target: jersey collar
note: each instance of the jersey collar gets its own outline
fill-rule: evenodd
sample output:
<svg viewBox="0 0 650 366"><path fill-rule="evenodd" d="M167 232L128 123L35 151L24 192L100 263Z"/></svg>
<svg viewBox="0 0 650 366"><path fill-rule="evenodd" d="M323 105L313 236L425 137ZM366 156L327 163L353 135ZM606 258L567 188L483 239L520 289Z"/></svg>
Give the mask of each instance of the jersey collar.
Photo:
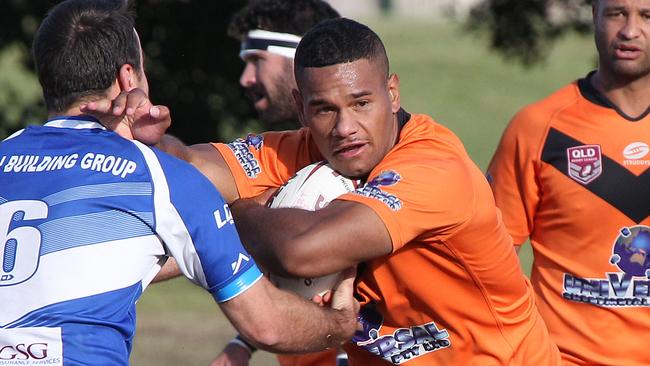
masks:
<svg viewBox="0 0 650 366"><path fill-rule="evenodd" d="M84 129L99 129L106 130L106 128L101 124L99 120L94 117L87 115L82 115L78 116L59 116L49 120L43 126L50 127L61 128Z"/></svg>
<svg viewBox="0 0 650 366"><path fill-rule="evenodd" d="M644 119L650 112L650 107L638 117L632 117L626 114L605 96L602 94L592 85L591 80L596 71L590 71L587 76L577 81L579 90L581 94L584 98L597 105L607 108L612 109L623 118L629 121L634 122Z"/></svg>

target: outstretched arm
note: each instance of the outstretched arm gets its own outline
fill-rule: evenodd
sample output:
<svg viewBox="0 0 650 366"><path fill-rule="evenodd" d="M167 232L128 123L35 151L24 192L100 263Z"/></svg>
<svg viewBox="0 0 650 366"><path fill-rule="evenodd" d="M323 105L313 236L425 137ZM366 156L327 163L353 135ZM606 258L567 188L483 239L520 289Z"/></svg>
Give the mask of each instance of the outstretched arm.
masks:
<svg viewBox="0 0 650 366"><path fill-rule="evenodd" d="M188 146L178 139L170 135L164 135L156 147L170 154L190 163L205 175L219 191L228 204L239 198L239 194L237 190L234 178L228 166L219 151L210 144L197 144Z"/></svg>
<svg viewBox="0 0 650 366"><path fill-rule="evenodd" d="M144 91L136 88L128 92L120 93L114 100L104 99L90 102L82 107L82 111L98 118L107 128L115 130L119 125L128 127L129 136L125 136L156 147L166 152L192 164L204 174L220 191L228 203L239 197L232 175L221 155L216 149L209 144L200 144L188 146L178 139L164 133L171 124L171 116L168 108L160 105L153 105Z"/></svg>
<svg viewBox="0 0 650 366"><path fill-rule="evenodd" d="M370 208L360 203L335 199L325 208L315 211L309 211L292 208L269 208L249 199L239 199L230 206L241 238L247 249L262 266L279 275L302 277L316 277L337 272L367 260L389 254L392 250L392 243L389 232L377 214Z"/></svg>
<svg viewBox="0 0 650 366"><path fill-rule="evenodd" d="M343 280L335 290L331 307L322 307L301 298L294 294L277 289L265 277L240 295L219 305L241 335L259 348L276 353L295 353L312 352L339 346L351 338L357 328L356 317L359 305L353 297L354 269L348 269Z"/></svg>

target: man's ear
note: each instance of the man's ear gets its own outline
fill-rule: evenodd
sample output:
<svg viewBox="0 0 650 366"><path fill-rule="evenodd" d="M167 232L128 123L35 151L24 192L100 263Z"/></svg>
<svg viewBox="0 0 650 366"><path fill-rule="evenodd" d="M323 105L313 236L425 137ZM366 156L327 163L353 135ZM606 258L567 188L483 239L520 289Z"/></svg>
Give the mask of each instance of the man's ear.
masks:
<svg viewBox="0 0 650 366"><path fill-rule="evenodd" d="M137 86L137 76L136 71L132 65L128 64L123 64L120 68L118 74L118 84L120 87L121 91L129 91L133 89Z"/></svg>
<svg viewBox="0 0 650 366"><path fill-rule="evenodd" d="M302 96L299 90L297 89L292 89L292 94L297 112L299 119L300 122L302 126L306 126L304 115L303 103Z"/></svg>
<svg viewBox="0 0 650 366"><path fill-rule="evenodd" d="M401 108L399 85L401 83L397 74L391 74L388 79L387 83L387 87L390 98L392 112L395 113Z"/></svg>

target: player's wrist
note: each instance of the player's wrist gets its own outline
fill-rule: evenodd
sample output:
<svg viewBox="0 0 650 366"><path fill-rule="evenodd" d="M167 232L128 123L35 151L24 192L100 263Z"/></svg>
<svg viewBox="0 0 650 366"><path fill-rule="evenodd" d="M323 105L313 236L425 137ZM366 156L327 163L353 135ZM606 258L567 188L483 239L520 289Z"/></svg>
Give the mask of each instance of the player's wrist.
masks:
<svg viewBox="0 0 650 366"><path fill-rule="evenodd" d="M338 348L347 342L354 335L358 328L358 318L356 313L351 309L345 308L337 310L331 309L336 314L334 315L335 321L332 328L326 337L327 348Z"/></svg>
<svg viewBox="0 0 650 366"><path fill-rule="evenodd" d="M248 341L239 335L237 335L232 339L228 342L227 346L232 346L240 348L244 350L248 353L250 359L251 355L258 349L255 347Z"/></svg>

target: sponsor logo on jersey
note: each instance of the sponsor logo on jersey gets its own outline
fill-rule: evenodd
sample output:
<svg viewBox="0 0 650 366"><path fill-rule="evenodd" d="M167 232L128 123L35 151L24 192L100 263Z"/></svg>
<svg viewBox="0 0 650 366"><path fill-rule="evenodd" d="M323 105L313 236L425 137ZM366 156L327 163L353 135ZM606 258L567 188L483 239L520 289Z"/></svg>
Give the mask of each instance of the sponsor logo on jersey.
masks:
<svg viewBox="0 0 650 366"><path fill-rule="evenodd" d="M214 213L215 220L217 224L217 228L220 229L224 227L227 224L233 225L234 223L233 217L228 205L229 204L224 204L222 209L217 209ZM223 209L223 214L222 212Z"/></svg>
<svg viewBox="0 0 650 366"><path fill-rule="evenodd" d="M627 166L639 165L650 166L650 159L645 159L650 151L650 147L647 143L641 142L633 142L625 147L623 151L624 161L624 165Z"/></svg>
<svg viewBox="0 0 650 366"><path fill-rule="evenodd" d="M60 328L53 328L36 327L32 328L22 328L0 329L0 334L2 339L0 342L0 365L62 365L62 349L61 332Z"/></svg>
<svg viewBox="0 0 650 366"><path fill-rule="evenodd" d="M601 149L599 145L583 145L579 146L573 147L567 149L568 167L568 175L576 181L584 185L587 185L601 175L602 171Z"/></svg>
<svg viewBox="0 0 650 366"><path fill-rule="evenodd" d="M233 271L233 275L237 273L241 268L244 263L249 261L250 257L242 253L239 253L238 258L237 260L231 263L232 271Z"/></svg>
<svg viewBox="0 0 650 366"><path fill-rule="evenodd" d="M20 344L5 345L0 343L0 361L11 360L42 360L48 357L48 343L30 343L32 344L18 343Z"/></svg>
<svg viewBox="0 0 650 366"><path fill-rule="evenodd" d="M355 193L368 197L378 199L394 211L400 210L402 206L402 203L400 199L394 195L383 191L380 187L387 186L392 186L396 184L401 180L401 176L397 172L390 170L381 173L363 186L357 189Z"/></svg>
<svg viewBox="0 0 650 366"><path fill-rule="evenodd" d="M263 143L263 137L253 134L249 134L245 139L239 138L228 145L233 152L236 158L244 170L246 175L251 178L254 178L261 173L261 168L257 159L251 150L259 151L262 147Z"/></svg>
<svg viewBox="0 0 650 366"><path fill-rule="evenodd" d="M0 157L0 172L7 173L35 173L55 171L76 168L104 173L110 173L115 176L119 176L123 178L137 170L137 163L119 156L109 155L98 153L89 152L80 157L78 154L52 156L46 155L42 156L36 155L13 155L8 157L4 156Z"/></svg>
<svg viewBox="0 0 650 366"><path fill-rule="evenodd" d="M393 364L398 365L428 353L450 347L451 343L447 330L438 328L434 322L397 329L391 334L380 336L380 331L383 324L383 317L373 302L362 307L358 317L363 329L356 332L352 340L357 346Z"/></svg>
<svg viewBox="0 0 650 366"><path fill-rule="evenodd" d="M617 267L619 271L605 273L605 278L581 278L568 273L564 273L564 286L563 297L568 300L606 307L623 307L650 306L650 227L640 225L631 227L625 227L620 230L613 246L610 264Z"/></svg>

